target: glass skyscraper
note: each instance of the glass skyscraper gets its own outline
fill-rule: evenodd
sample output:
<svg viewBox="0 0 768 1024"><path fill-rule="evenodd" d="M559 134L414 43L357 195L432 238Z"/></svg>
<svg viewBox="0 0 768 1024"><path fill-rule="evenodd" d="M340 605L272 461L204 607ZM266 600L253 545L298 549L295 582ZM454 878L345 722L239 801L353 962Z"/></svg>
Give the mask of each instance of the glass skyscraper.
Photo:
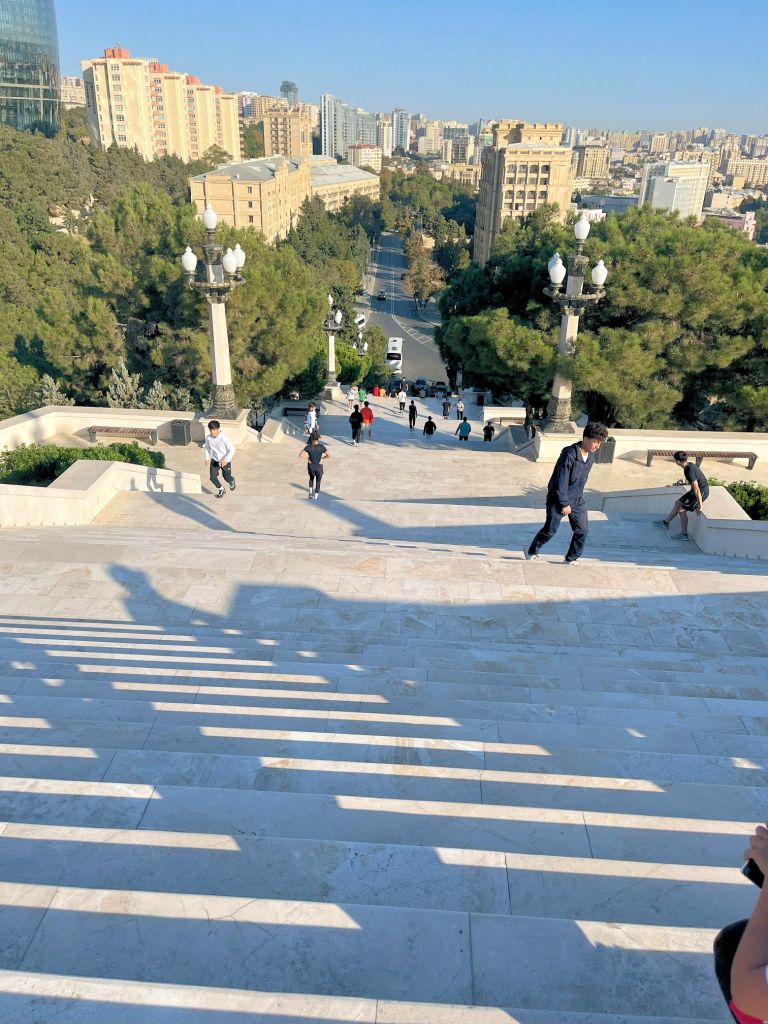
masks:
<svg viewBox="0 0 768 1024"><path fill-rule="evenodd" d="M59 123L59 59L57 27L54 0L0 0L0 123L24 131L41 131L48 135L56 134Z"/></svg>

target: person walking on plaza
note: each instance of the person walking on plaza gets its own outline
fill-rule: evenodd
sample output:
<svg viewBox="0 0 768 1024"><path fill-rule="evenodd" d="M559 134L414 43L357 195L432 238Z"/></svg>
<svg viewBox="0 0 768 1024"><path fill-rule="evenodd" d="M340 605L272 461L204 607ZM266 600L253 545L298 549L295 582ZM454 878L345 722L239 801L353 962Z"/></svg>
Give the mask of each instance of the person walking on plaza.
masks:
<svg viewBox="0 0 768 1024"><path fill-rule="evenodd" d="M357 399L357 392L353 385L349 385L346 397L347 397L349 411L352 412L354 404Z"/></svg>
<svg viewBox="0 0 768 1024"><path fill-rule="evenodd" d="M455 434L459 436L459 441L468 441L472 429L471 425L468 421L466 416L464 416L456 429Z"/></svg>
<svg viewBox="0 0 768 1024"><path fill-rule="evenodd" d="M209 432L205 439L204 446L204 455L206 463L210 463L210 479L217 490L216 498L223 498L226 489L222 486L219 476L219 470L233 492L237 486L232 474L231 467L235 451L234 446L222 431L219 420L211 420L208 425Z"/></svg>
<svg viewBox="0 0 768 1024"><path fill-rule="evenodd" d="M423 434L429 438L435 433L437 429L437 425L433 420L431 415L429 415L424 425L423 430Z"/></svg>
<svg viewBox="0 0 768 1024"><path fill-rule="evenodd" d="M361 410L362 422L363 427L367 432L368 439L370 440L372 436L372 427L374 420L374 415L373 411L370 407L368 401L365 401Z"/></svg>
<svg viewBox="0 0 768 1024"><path fill-rule="evenodd" d="M361 383L358 388L358 401L361 403L365 402L367 396L367 392L365 387Z"/></svg>
<svg viewBox="0 0 768 1024"><path fill-rule="evenodd" d="M353 412L349 417L349 421L352 434L352 442L353 446L358 446L361 438L363 419L362 415L357 404L355 404Z"/></svg>
<svg viewBox="0 0 768 1024"><path fill-rule="evenodd" d="M300 452L299 457L306 460L309 478L309 485L308 496L309 500L318 500L319 496L324 469L322 463L331 457L327 447L320 442L319 434L315 431L310 437L308 444Z"/></svg>
<svg viewBox="0 0 768 1024"><path fill-rule="evenodd" d="M454 407L456 411L456 416L457 420L461 420L463 416L464 412L464 405L463 401L460 396L456 402Z"/></svg>
<svg viewBox="0 0 768 1024"><path fill-rule="evenodd" d="M495 427L493 422L489 421L484 425L483 430L483 438L485 443L492 443L495 432Z"/></svg>
<svg viewBox="0 0 768 1024"><path fill-rule="evenodd" d="M409 427L410 431L414 431L417 415L417 408L413 400L411 400L408 410Z"/></svg>
<svg viewBox="0 0 768 1024"><path fill-rule="evenodd" d="M549 481L546 500L546 523L523 552L526 559L538 559L540 548L555 536L563 518L567 516L573 532L572 538L564 560L565 564L572 564L582 555L589 528L587 509L583 497L583 492L591 469L595 462L597 451L609 433L605 426L596 422L587 422L581 441L568 446L562 450Z"/></svg>
<svg viewBox="0 0 768 1024"><path fill-rule="evenodd" d="M397 395L397 400L398 398L400 412L403 413L405 409L405 405L407 398L407 394L402 385Z"/></svg>
<svg viewBox="0 0 768 1024"><path fill-rule="evenodd" d="M444 419L448 419L450 414L451 404L450 399L447 395L443 398L442 405L442 411Z"/></svg>
<svg viewBox="0 0 768 1024"><path fill-rule="evenodd" d="M307 414L305 418L305 433L311 436L317 429L319 435L317 408L315 402L310 402L308 408Z"/></svg>
<svg viewBox="0 0 768 1024"><path fill-rule="evenodd" d="M683 471L686 482L690 485L690 489L677 500L672 509L664 519L656 521L655 525L665 529L669 528L672 520L679 515L681 527L681 533L671 535L675 540L689 541L688 526L688 512L694 512L699 516L703 509L703 503L709 495L709 486L707 478L698 465L690 463L688 455L685 451L677 451L674 455L674 461Z"/></svg>

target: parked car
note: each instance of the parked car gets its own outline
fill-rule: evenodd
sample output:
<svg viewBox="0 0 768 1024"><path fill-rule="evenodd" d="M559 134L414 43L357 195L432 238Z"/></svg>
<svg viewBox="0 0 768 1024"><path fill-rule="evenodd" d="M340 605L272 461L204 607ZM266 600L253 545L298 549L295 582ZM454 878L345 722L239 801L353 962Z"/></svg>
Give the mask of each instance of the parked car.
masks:
<svg viewBox="0 0 768 1024"><path fill-rule="evenodd" d="M449 392L448 385L443 381L436 381L431 386L431 397L440 398Z"/></svg>
<svg viewBox="0 0 768 1024"><path fill-rule="evenodd" d="M415 379L411 386L411 394L415 397L426 397L429 392L429 386L426 378L420 377Z"/></svg>
<svg viewBox="0 0 768 1024"><path fill-rule="evenodd" d="M367 320L364 314L361 313L355 316L354 321L355 328L362 329L366 326Z"/></svg>
<svg viewBox="0 0 768 1024"><path fill-rule="evenodd" d="M377 294L377 299L380 301L385 301L387 297L386 291L384 289L380 289Z"/></svg>

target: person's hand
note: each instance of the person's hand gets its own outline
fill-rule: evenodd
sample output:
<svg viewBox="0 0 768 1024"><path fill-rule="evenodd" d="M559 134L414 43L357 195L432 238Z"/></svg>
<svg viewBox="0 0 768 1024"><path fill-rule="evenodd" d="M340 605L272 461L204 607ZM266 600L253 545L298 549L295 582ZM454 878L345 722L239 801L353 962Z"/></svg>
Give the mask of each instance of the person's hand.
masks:
<svg viewBox="0 0 768 1024"><path fill-rule="evenodd" d="M765 825L758 825L755 830L755 834L751 837L750 846L744 853L745 860L753 859L762 871L764 875L768 876L768 827Z"/></svg>
<svg viewBox="0 0 768 1024"><path fill-rule="evenodd" d="M223 469L230 465L228 461L221 461L219 466Z"/></svg>
<svg viewBox="0 0 768 1024"><path fill-rule="evenodd" d="M567 505L562 508L561 513L562 516L568 515L571 513L572 509L570 505Z"/></svg>

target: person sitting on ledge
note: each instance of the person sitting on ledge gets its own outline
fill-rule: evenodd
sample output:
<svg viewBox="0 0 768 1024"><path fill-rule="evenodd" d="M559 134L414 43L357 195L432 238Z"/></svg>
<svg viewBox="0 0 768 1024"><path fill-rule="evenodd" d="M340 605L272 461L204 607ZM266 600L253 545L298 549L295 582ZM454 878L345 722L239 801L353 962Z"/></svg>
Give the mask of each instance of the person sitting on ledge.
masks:
<svg viewBox="0 0 768 1024"><path fill-rule="evenodd" d="M672 520L679 514L682 532L671 535L675 540L689 541L688 526L688 512L695 511L699 516L703 509L703 503L709 495L709 487L707 478L698 466L689 462L687 453L683 451L677 451L674 455L674 461L683 470L685 479L690 485L690 489L677 500L672 509L664 519L654 522L661 528L668 529Z"/></svg>

